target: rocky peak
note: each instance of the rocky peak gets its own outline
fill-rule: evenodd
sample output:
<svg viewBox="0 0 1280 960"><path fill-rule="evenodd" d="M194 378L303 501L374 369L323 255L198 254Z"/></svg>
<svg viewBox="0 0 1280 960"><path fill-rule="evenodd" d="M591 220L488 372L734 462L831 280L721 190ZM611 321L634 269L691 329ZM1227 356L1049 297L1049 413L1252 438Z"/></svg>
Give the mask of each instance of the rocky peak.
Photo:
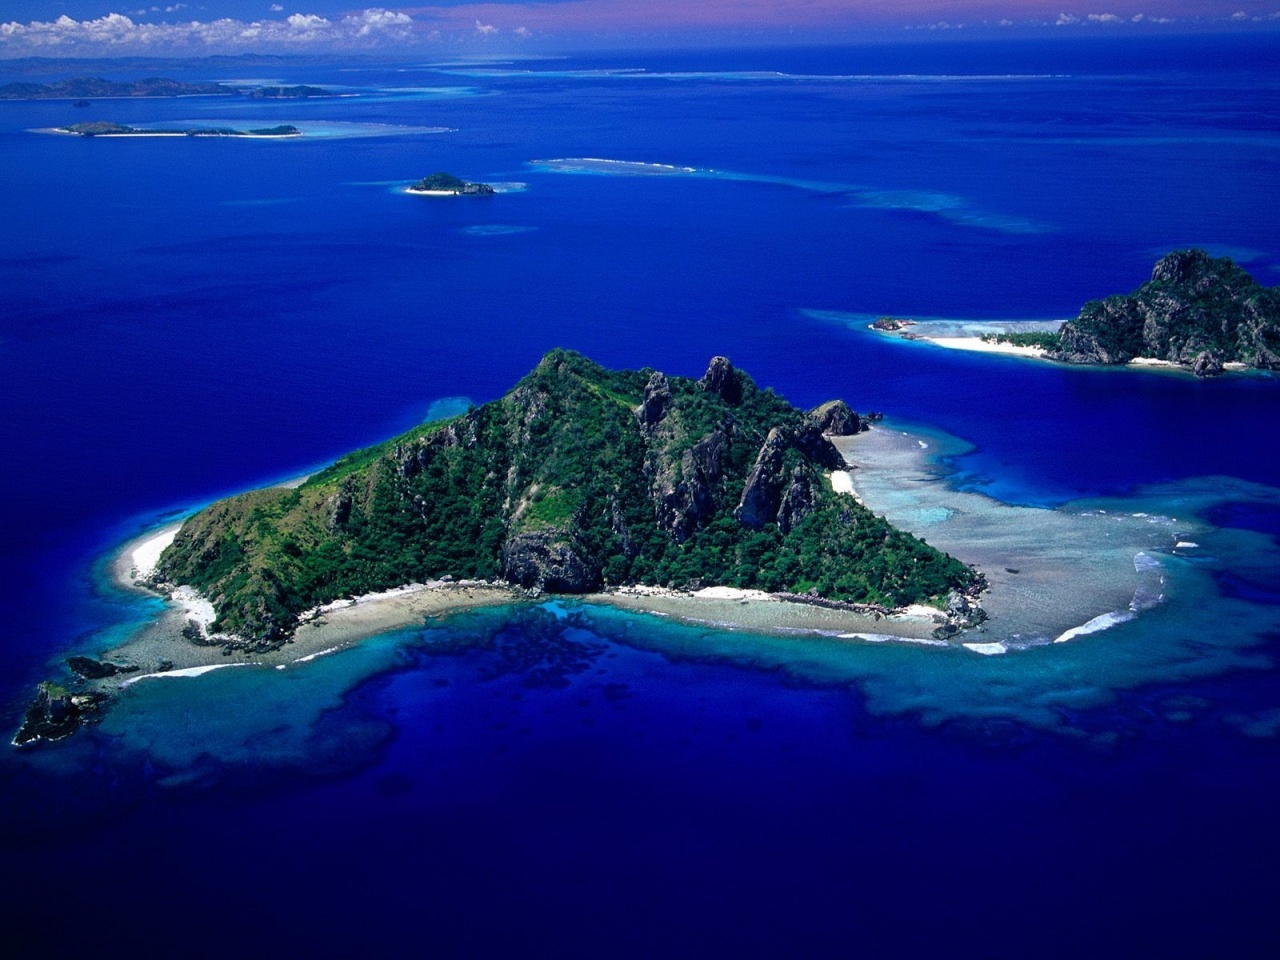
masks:
<svg viewBox="0 0 1280 960"><path fill-rule="evenodd" d="M847 436L860 432L864 427L860 417L842 400L834 400L820 405L809 411L807 416L810 422L824 435Z"/></svg>
<svg viewBox="0 0 1280 960"><path fill-rule="evenodd" d="M719 395L727 404L736 405L742 401L742 384L740 376L727 357L717 356L712 358L706 372L699 382L700 389Z"/></svg>
<svg viewBox="0 0 1280 960"><path fill-rule="evenodd" d="M653 426L663 419L672 401L672 394L666 376L661 372L654 372L644 388L642 404L636 410L637 419L645 426Z"/></svg>

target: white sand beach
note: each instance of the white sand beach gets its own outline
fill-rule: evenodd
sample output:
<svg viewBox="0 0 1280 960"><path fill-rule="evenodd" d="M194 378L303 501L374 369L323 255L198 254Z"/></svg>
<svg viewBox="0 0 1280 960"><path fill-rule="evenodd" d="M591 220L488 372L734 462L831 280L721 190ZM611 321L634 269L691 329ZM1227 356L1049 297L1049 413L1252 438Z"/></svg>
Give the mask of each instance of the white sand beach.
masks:
<svg viewBox="0 0 1280 960"><path fill-rule="evenodd" d="M1024 346L1003 342L985 341L980 337L933 337L921 334L917 339L945 348L975 352L1043 359L1048 352L1043 348L1032 346Z"/></svg>

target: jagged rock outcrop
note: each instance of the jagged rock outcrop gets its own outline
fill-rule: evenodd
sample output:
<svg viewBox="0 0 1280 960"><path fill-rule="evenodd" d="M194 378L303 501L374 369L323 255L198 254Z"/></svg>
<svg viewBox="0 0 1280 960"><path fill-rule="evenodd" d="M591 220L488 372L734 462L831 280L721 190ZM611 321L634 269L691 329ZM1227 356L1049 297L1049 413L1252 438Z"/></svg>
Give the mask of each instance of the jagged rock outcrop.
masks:
<svg viewBox="0 0 1280 960"><path fill-rule="evenodd" d="M823 434L837 436L848 436L856 434L867 428L860 418L843 400L834 400L823 404L808 412L808 420Z"/></svg>
<svg viewBox="0 0 1280 960"><path fill-rule="evenodd" d="M538 588L545 591L567 593L584 593L598 588L600 584L600 570L591 560L583 556L571 538L560 531L539 530L514 536L504 544L502 551L502 577L509 582L527 588Z"/></svg>
<svg viewBox="0 0 1280 960"><path fill-rule="evenodd" d="M652 427L663 419L672 401L672 394L667 379L662 372L654 372L645 386L642 403L636 410L636 415L642 425Z"/></svg>
<svg viewBox="0 0 1280 960"><path fill-rule="evenodd" d="M667 459L659 469L654 486L655 516L660 526L671 534L681 544L696 530L702 527L715 511L715 491L723 476L729 442L725 432L718 428L684 452L679 461Z"/></svg>
<svg viewBox="0 0 1280 960"><path fill-rule="evenodd" d="M704 375L699 382L702 389L720 396L727 404L736 405L742 401L743 389L741 378L728 358L716 355L711 361Z"/></svg>
<svg viewBox="0 0 1280 960"><path fill-rule="evenodd" d="M93 716L107 699L106 695L97 692L73 693L57 684L46 681L38 685L36 696L25 712L23 721L13 741L14 745L21 746L40 740L58 740L70 735Z"/></svg>
<svg viewBox="0 0 1280 960"><path fill-rule="evenodd" d="M787 451L792 448L791 438L780 429L775 427L769 433L764 444L760 449L734 514L735 518L744 526L753 529L759 529L770 523L776 522L782 498L784 460Z"/></svg>
<svg viewBox="0 0 1280 960"><path fill-rule="evenodd" d="M780 532L785 535L789 533L799 521L814 509L817 501L811 477L802 467L798 466L793 469L790 482L782 496L776 518Z"/></svg>
<svg viewBox="0 0 1280 960"><path fill-rule="evenodd" d="M136 672L140 667L129 664L119 664L108 661L100 661L86 656L72 656L67 658L67 664L70 670L81 678L91 680L108 678L123 673Z"/></svg>
<svg viewBox="0 0 1280 960"><path fill-rule="evenodd" d="M1220 374L1225 363L1237 362L1261 369L1280 369L1280 295L1275 287L1265 288L1228 258L1213 258L1200 249L1172 252L1155 265L1150 281L1128 296L1113 296L1086 304L1077 318L1064 324L1059 333L1059 345L1048 354L1052 359L1075 363L1121 364L1142 356L1185 365L1201 376Z"/></svg>

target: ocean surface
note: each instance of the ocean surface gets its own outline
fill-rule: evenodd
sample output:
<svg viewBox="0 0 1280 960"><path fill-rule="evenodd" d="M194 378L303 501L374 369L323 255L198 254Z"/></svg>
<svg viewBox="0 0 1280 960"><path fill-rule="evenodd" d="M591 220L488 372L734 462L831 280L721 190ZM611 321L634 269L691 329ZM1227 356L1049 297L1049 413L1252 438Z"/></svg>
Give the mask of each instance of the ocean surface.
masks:
<svg viewBox="0 0 1280 960"><path fill-rule="evenodd" d="M13 732L37 681L64 673L67 653L107 651L156 614L158 603L112 589L104 567L119 544L220 496L300 474L462 403L497 398L553 346L574 348L603 363L697 377L717 353L802 407L837 397L934 438L935 469L952 488L1029 508L1158 518L1200 546L1156 554L1167 597L1072 640L986 657L962 650L754 635L565 603L474 612L430 628L397 632L287 671L235 670L133 686L99 727L0 758L0 843L7 877L1 909L9 956L80 956L109 946L190 956L345 956L409 950L428 956L1274 957L1280 789L1280 380L1263 374L1199 381L1179 374L1064 368L885 339L864 329L879 314L985 322L1072 317L1086 300L1136 288L1164 252L1193 245L1235 258L1265 284L1280 283L1280 38L1235 38L958 44L694 53L637 52L547 60L201 64L168 77L318 84L351 96L309 101L204 100L0 102L0 727ZM32 132L85 119L142 125L299 125L298 140L86 139ZM406 197L406 185L439 169L500 187L492 199ZM104 65L63 75L149 76Z"/></svg>

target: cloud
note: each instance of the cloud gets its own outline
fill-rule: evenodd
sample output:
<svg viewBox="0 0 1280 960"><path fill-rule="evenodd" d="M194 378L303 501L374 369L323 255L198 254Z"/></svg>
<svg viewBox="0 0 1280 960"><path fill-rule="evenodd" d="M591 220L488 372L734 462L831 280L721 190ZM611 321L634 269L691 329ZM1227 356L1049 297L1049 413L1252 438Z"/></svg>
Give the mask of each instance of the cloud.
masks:
<svg viewBox="0 0 1280 960"><path fill-rule="evenodd" d="M850 37L866 30L901 28L935 31L977 30L1015 27L1034 29L1135 25L1141 29L1176 22L1181 25L1240 24L1242 28L1275 21L1277 0L1235 0L1226 9L1216 0L1146 0L1155 13L1069 12L1056 0L903 0L890 5L863 0L718 0L698 3L687 0L485 0L437 0L435 5L398 8L371 7L327 16L303 11L285 15L283 3L269 2L270 13L260 19L229 18L166 22L185 8L206 9L194 0L180 1L78 21L67 15L46 21L0 23L0 58L45 54L118 55L133 51L181 55L213 52L401 49L430 44L485 45L541 40L592 42L657 38L666 41L681 34L712 43L718 35L738 38L779 36Z"/></svg>
<svg viewBox="0 0 1280 960"><path fill-rule="evenodd" d="M217 50L322 48L367 48L382 45L408 44L418 39L415 20L407 14L380 8L369 8L335 20L311 13L294 13L285 18L246 21L229 18L176 23L142 22L117 12L95 19L76 20L64 15L53 21L0 23L0 56L18 56L45 53L91 55L95 53L116 54L132 50L201 53ZM423 30L420 38L427 41L440 38L438 32Z"/></svg>

